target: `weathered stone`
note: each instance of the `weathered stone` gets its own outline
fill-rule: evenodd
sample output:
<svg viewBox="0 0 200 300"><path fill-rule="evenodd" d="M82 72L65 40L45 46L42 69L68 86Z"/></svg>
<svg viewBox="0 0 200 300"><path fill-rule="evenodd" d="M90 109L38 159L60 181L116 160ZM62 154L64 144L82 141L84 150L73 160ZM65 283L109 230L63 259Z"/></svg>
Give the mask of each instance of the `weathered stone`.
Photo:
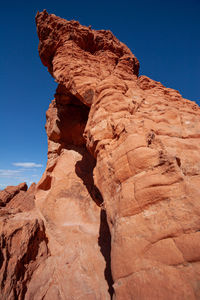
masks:
<svg viewBox="0 0 200 300"><path fill-rule="evenodd" d="M27 191L27 187L26 183L22 183L17 186L7 186L4 190L0 191L0 206L6 206L6 204L10 202L16 195L22 191Z"/></svg>
<svg viewBox="0 0 200 300"><path fill-rule="evenodd" d="M67 21L43 11L36 16L36 21L39 40L39 53L43 63L58 83L55 98L50 105L47 114L48 158L46 170L34 191L20 192L15 197L3 198L2 218L1 277L2 286L1 291L3 299L67 299L115 299L119 300L180 299L200 299L200 250L199 246L200 216L200 108L195 103L181 97L180 93L144 76L138 77L139 69L138 61L128 48L116 39L110 31L101 30L97 31L81 25L76 21Z"/></svg>

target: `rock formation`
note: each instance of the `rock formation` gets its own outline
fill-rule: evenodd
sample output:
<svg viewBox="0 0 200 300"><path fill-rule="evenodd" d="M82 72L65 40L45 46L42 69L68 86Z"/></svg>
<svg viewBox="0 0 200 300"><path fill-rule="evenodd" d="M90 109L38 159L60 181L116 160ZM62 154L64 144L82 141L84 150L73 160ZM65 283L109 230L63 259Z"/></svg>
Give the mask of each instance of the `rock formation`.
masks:
<svg viewBox="0 0 200 300"><path fill-rule="evenodd" d="M37 186L31 186L27 192L23 184L15 188L8 188L0 194L2 236L0 257L1 277L1 299L43 299L47 300L90 299L143 300L156 299L167 300L200 299L200 119L200 109L197 104L182 98L178 92L144 76L138 77L139 63L137 59L125 45L117 40L110 31L100 30L96 31L81 25L76 21L67 21L43 11L35 16L39 41L39 53L41 60L58 84L55 96L48 109L46 127L48 139L48 160L46 170Z"/></svg>

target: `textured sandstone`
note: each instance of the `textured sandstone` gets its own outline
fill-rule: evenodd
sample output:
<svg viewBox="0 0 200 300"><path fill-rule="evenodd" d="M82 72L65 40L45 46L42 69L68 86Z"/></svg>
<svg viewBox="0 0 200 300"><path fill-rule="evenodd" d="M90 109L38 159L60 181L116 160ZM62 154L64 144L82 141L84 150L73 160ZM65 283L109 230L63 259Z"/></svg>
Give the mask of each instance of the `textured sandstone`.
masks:
<svg viewBox="0 0 200 300"><path fill-rule="evenodd" d="M0 206L6 206L6 204L10 202L15 196L23 191L27 191L27 187L26 183L22 183L17 186L7 186L4 190L0 191Z"/></svg>
<svg viewBox="0 0 200 300"><path fill-rule="evenodd" d="M35 191L35 184L32 184L30 188L27 191L27 185L24 183L15 187L11 186L0 192L0 198L3 204L0 210L0 230L1 234L0 239L0 280L1 284L0 295L0 299L4 300L11 299L24 299L27 294L27 285L34 280L33 275L35 271L38 267L43 265L48 256L47 238L45 234L45 230L43 221L36 212L35 205L35 199L34 195Z"/></svg>
<svg viewBox="0 0 200 300"><path fill-rule="evenodd" d="M36 21L39 40L39 53L43 63L58 83L55 98L47 110L48 160L46 170L36 188L32 187L26 192L18 188L1 192L2 239L0 256L1 262L1 299L43 299L48 300L67 299L115 299L119 300L180 299L200 299L200 188L200 109L195 103L182 98L178 91L167 88L145 76L138 77L139 69L138 61L128 48L116 39L110 31L101 30L97 31L80 25L77 21L67 21L43 11L36 16Z"/></svg>

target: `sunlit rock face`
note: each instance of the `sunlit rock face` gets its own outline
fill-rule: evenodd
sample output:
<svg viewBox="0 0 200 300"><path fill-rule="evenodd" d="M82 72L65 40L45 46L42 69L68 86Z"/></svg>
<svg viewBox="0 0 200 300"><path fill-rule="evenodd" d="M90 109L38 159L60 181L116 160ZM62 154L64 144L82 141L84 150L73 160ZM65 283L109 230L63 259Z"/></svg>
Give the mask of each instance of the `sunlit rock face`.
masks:
<svg viewBox="0 0 200 300"><path fill-rule="evenodd" d="M125 45L116 39L110 31L101 30L97 31L81 25L76 21L67 21L44 11L36 15L36 22L39 41L39 53L41 60L58 84L54 99L51 103L47 112L46 128L48 139L48 158L46 170L37 186L33 186L27 191L25 185L11 189L8 196L5 191L0 194L2 236L0 257L1 277L1 299L42 299L49 300L88 299L146 300L153 299L176 300L200 299L200 128L200 109L195 103L182 98L179 92L165 87L145 76L138 77L139 63L137 59Z"/></svg>

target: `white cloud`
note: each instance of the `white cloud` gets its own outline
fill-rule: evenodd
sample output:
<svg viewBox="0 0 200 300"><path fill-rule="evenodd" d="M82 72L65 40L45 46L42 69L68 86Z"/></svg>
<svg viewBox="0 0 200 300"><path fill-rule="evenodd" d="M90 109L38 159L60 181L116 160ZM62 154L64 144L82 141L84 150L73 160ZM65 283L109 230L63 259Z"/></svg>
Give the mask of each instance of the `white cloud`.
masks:
<svg viewBox="0 0 200 300"><path fill-rule="evenodd" d="M26 168L40 168L44 166L41 164L37 164L33 162L17 162L12 164L14 165L14 166Z"/></svg>
<svg viewBox="0 0 200 300"><path fill-rule="evenodd" d="M3 188L7 186L7 184L0 184L0 188L2 188L3 186Z"/></svg>
<svg viewBox="0 0 200 300"><path fill-rule="evenodd" d="M15 179L21 172L20 170L14 170L4 169L0 169L0 177L13 177L14 175Z"/></svg>

